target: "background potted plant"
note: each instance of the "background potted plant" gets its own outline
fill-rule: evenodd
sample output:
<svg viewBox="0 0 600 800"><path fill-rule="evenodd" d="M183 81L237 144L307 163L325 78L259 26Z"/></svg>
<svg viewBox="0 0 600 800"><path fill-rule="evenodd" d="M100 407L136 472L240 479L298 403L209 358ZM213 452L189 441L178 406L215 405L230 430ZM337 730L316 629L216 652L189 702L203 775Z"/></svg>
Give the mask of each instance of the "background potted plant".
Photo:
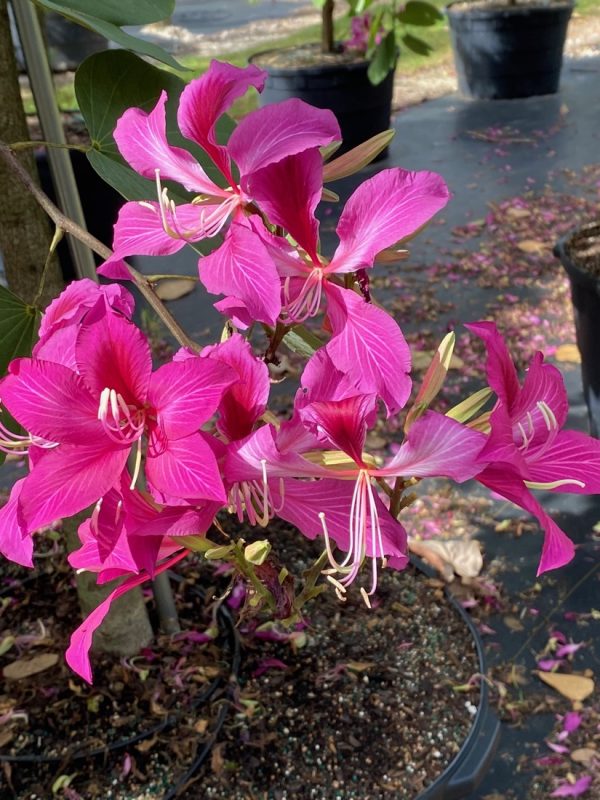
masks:
<svg viewBox="0 0 600 800"><path fill-rule="evenodd" d="M411 32L411 26L424 27L433 25L443 18L436 7L420 0L411 0L404 6L396 1L375 4L373 0L347 0L352 36L344 42L336 42L334 32L335 0L312 0L322 10L321 42L259 53L250 60L268 73L267 83L261 98L261 104L279 102L290 97L297 97L320 108L330 108L335 114L342 130L344 152L389 127L392 103L395 65L402 46L420 55L428 55L431 49L427 43Z"/></svg>
<svg viewBox="0 0 600 800"><path fill-rule="evenodd" d="M568 23L574 6L573 0L457 0L446 7L460 92L467 96L479 99L506 99L556 93L558 89Z"/></svg>
<svg viewBox="0 0 600 800"><path fill-rule="evenodd" d="M579 227L558 242L555 249L555 254L561 261L570 281L575 323L577 344L580 352L584 395L588 411L591 435L600 438L600 354L598 346L600 339L600 222L593 221Z"/></svg>

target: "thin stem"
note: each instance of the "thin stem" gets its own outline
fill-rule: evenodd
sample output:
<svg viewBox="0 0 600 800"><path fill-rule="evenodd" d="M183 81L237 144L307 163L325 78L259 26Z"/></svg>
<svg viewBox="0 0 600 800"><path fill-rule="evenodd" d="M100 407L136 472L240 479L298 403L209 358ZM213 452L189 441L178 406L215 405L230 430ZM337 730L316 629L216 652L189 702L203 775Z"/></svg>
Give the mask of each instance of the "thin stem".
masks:
<svg viewBox="0 0 600 800"><path fill-rule="evenodd" d="M144 275L145 279L150 283L154 283L158 282L162 280L182 280L194 282L198 281L197 277L193 276L174 274L170 274L156 274Z"/></svg>
<svg viewBox="0 0 600 800"><path fill-rule="evenodd" d="M325 0L322 9L322 29L321 48L323 53L334 53L334 27L333 22L334 0Z"/></svg>
<svg viewBox="0 0 600 800"><path fill-rule="evenodd" d="M41 140L29 140L25 141L21 141L11 143L7 146L14 152L40 147L60 149L75 150L86 153L93 149L91 146L65 143L58 143Z"/></svg>
<svg viewBox="0 0 600 800"><path fill-rule="evenodd" d="M15 156L9 145L0 140L0 155L3 159L56 225L67 233L80 241L106 261L113 255L113 251L64 214L34 182L31 177ZM157 296L150 282L134 268L127 264L132 280L147 302L156 313L179 344L195 352L199 352L201 348L192 340L188 336Z"/></svg>

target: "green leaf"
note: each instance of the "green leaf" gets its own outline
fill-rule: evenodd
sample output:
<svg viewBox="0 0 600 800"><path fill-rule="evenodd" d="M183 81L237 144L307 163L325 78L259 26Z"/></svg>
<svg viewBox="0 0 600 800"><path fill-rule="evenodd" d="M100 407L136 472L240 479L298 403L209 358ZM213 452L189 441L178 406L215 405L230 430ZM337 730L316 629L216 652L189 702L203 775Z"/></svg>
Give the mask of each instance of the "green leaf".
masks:
<svg viewBox="0 0 600 800"><path fill-rule="evenodd" d="M419 55L428 56L433 48L426 42L410 34L407 34L402 37L403 44L410 50Z"/></svg>
<svg viewBox="0 0 600 800"><path fill-rule="evenodd" d="M289 349L309 359L323 344L319 338L302 325L297 325L285 335L282 341Z"/></svg>
<svg viewBox="0 0 600 800"><path fill-rule="evenodd" d="M403 9L398 13L397 18L401 23L418 26L431 26L444 18L441 12L434 6L426 2L419 0L410 0Z"/></svg>
<svg viewBox="0 0 600 800"><path fill-rule="evenodd" d="M7 289L0 285L0 377L6 374L9 363L15 358L29 356L31 352L36 339L40 316L39 312L32 306L28 305Z"/></svg>
<svg viewBox="0 0 600 800"><path fill-rule="evenodd" d="M29 356L37 337L40 315L36 308L26 304L6 288L0 285L0 377L6 374L9 363L15 358ZM21 433L22 429L10 415L5 410L0 408L0 422L13 433ZM7 455L0 450L0 466L4 461Z"/></svg>
<svg viewBox="0 0 600 800"><path fill-rule="evenodd" d="M170 0L143 0L138 4L137 0L124 0L123 4L115 0L106 1L92 0L76 0L68 3L61 0L37 0L38 4L47 10L56 12L77 23L93 30L124 48L153 58L177 70L184 69L172 56L159 46L125 32L119 25L141 24L161 20L170 15L174 3ZM139 4L140 8L139 14L137 8ZM155 9L152 14L150 9ZM121 6L120 12L117 6Z"/></svg>
<svg viewBox="0 0 600 800"><path fill-rule="evenodd" d="M375 50L367 73L370 81L375 85L381 83L393 68L396 62L397 54L396 38L394 31L390 31L377 46Z"/></svg>
<svg viewBox="0 0 600 800"><path fill-rule="evenodd" d="M180 78L148 63L132 53L120 50L95 53L82 63L75 75L75 91L78 103L92 140L93 150L87 153L90 163L105 180L128 199L136 200L156 198L156 188L154 182L138 175L122 160L112 134L119 118L129 107L138 107L148 112L154 107L162 91L167 92L167 135L170 142L187 149L197 158L211 178L218 184L223 185L223 177L201 148L183 137L177 128L176 116L179 97L186 84ZM226 141L235 125L229 116L223 114L217 126L218 141ZM182 187L167 183L175 200L190 200Z"/></svg>

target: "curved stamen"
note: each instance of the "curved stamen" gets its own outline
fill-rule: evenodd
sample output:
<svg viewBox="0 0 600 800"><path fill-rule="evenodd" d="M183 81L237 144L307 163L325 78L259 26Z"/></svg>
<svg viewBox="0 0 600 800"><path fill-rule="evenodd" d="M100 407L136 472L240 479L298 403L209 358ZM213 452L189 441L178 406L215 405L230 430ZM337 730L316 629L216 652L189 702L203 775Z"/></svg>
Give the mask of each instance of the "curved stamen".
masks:
<svg viewBox="0 0 600 800"><path fill-rule="evenodd" d="M34 446L45 449L51 449L57 447L57 443L49 441L37 436L30 434L22 435L12 431L0 421L0 452L20 456L24 456L28 455L29 447ZM2 407L0 403L0 412L2 411Z"/></svg>
<svg viewBox="0 0 600 800"><path fill-rule="evenodd" d="M132 444L141 437L146 424L145 411L134 406L127 405L122 396L112 389L106 387L101 393L97 415L107 436L114 442L118 444Z"/></svg>
<svg viewBox="0 0 600 800"><path fill-rule="evenodd" d="M319 267L314 267L304 281L299 293L292 301L290 295L291 277L287 277L284 283L284 309L285 313L290 320L296 323L300 323L311 317L315 316L319 311L321 304L324 278L323 269Z"/></svg>

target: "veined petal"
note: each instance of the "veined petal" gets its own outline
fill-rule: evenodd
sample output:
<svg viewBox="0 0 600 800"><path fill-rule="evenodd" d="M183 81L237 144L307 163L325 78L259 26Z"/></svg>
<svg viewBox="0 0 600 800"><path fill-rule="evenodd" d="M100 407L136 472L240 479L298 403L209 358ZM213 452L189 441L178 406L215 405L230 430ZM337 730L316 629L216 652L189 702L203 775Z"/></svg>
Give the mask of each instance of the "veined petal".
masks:
<svg viewBox="0 0 600 800"><path fill-rule="evenodd" d="M130 448L99 449L99 447L64 444L43 454L25 480L19 500L19 509L28 531L33 531L58 519L71 516L95 503L118 481L127 461Z"/></svg>
<svg viewBox="0 0 600 800"><path fill-rule="evenodd" d="M481 467L478 457L485 440L485 435L469 428L443 415L429 410L413 424L397 453L378 470L372 470L373 474L384 476L412 476L416 477L445 476L461 482L473 477L480 471Z"/></svg>
<svg viewBox="0 0 600 800"><path fill-rule="evenodd" d="M27 528L20 522L18 511L18 502L25 479L20 479L13 485L10 496L7 502L0 510L0 553L9 560L25 567L33 568L33 539L27 532Z"/></svg>
<svg viewBox="0 0 600 800"><path fill-rule="evenodd" d="M257 171L253 172L242 180L242 188L259 206L271 223L280 226L289 233L308 254L316 265L320 264L317 252L318 232L319 225L314 213L321 198L323 165L321 154L316 147L298 154L286 157Z"/></svg>
<svg viewBox="0 0 600 800"><path fill-rule="evenodd" d="M363 465L363 454L368 424L368 420L376 409L377 400L376 395L357 395L342 400L321 402L317 401L310 403L299 410L299 415L305 425L323 441L325 445L333 445L332 449L339 449L346 453L359 465Z"/></svg>
<svg viewBox="0 0 600 800"><path fill-rule="evenodd" d="M158 423L167 439L177 439L188 435L198 430L215 412L224 393L235 380L235 372L225 365L212 360L197 357L179 361L174 361L159 368L151 377L147 401L156 409L158 416Z"/></svg>
<svg viewBox="0 0 600 800"><path fill-rule="evenodd" d="M42 315L39 331L39 337L40 343L59 328L81 320L87 311L94 306L102 298L108 306L122 313L130 319L134 309L134 299L130 292L123 287L116 285L102 286L89 279L81 279L70 283L62 293L49 304Z"/></svg>
<svg viewBox="0 0 600 800"><path fill-rule="evenodd" d="M254 424L265 410L270 390L270 383L268 367L263 361L255 356L250 345L241 335L236 333L229 339L219 344L204 348L201 355L226 365L236 372L237 379L226 391L219 404L219 418L217 425L220 432L230 441L242 439L251 433Z"/></svg>
<svg viewBox="0 0 600 800"><path fill-rule="evenodd" d="M358 391L346 374L336 367L325 348L320 348L311 357L304 368L301 378L302 389L296 394L295 407L300 408L316 400L320 401L339 400L356 395Z"/></svg>
<svg viewBox="0 0 600 800"><path fill-rule="evenodd" d="M146 338L135 325L122 317L114 315L107 315L82 327L76 344L76 354L79 372L95 397L99 397L105 388L109 388L120 394L126 403L133 406L143 405L146 400L152 367L150 348Z"/></svg>
<svg viewBox="0 0 600 800"><path fill-rule="evenodd" d="M489 466L477 476L477 480L492 490L524 509L537 518L545 533L542 553L537 573L539 575L549 570L559 568L572 560L575 551L573 543L545 511L523 483L522 478L505 464Z"/></svg>
<svg viewBox="0 0 600 800"><path fill-rule="evenodd" d="M178 251L189 241L198 241L206 236L201 229L200 206L189 204L183 204L176 207L176 212L166 211L164 222L157 202L128 202L121 207L117 221L114 227L113 255L97 269L102 276L118 279L130 279L130 272L119 263L126 257L138 255L163 256L172 254ZM172 232L168 233L165 229L165 223Z"/></svg>
<svg viewBox="0 0 600 800"><path fill-rule="evenodd" d="M334 540L340 549L347 551L349 546L350 514L354 486L353 482L327 479L310 482L286 479L284 483L284 490L281 494L276 482L272 481L271 488L275 505L281 508L276 515L295 525L309 540L323 534L323 525L319 514L324 513L329 536ZM400 570L408 563L406 531L400 523L393 519L377 495L373 494L381 529L384 554L394 557L393 567ZM370 521L367 517L366 555L370 557L379 556L379 550L374 553Z"/></svg>
<svg viewBox="0 0 600 800"><path fill-rule="evenodd" d="M98 403L79 375L61 364L34 359L16 359L11 362L9 375L0 383L0 399L12 415L27 431L50 442L62 443L85 444L94 439L106 439L97 417Z"/></svg>
<svg viewBox="0 0 600 800"><path fill-rule="evenodd" d="M66 660L70 667L88 683L92 683L92 673L89 658L89 653L92 643L93 634L107 615L113 602L119 597L149 579L147 574L133 576L128 579L109 594L107 598L97 606L71 636L70 644L65 654ZM158 573L168 569L187 555L188 551L184 550L171 558L160 566L155 572Z"/></svg>
<svg viewBox="0 0 600 800"><path fill-rule="evenodd" d="M521 390L518 379L516 369L505 342L494 323L487 321L483 321L464 325L469 330L482 338L486 347L487 355L486 369L488 382L490 386L496 394L501 402L505 404L510 414Z"/></svg>
<svg viewBox="0 0 600 800"><path fill-rule="evenodd" d="M400 329L392 317L383 310L365 301L353 291L341 288L326 280L325 287L329 304L327 310L334 334L325 349L337 369L344 372L360 393L367 394L377 393L387 407L388 416L396 412L405 405L410 395L412 382L408 374L411 367L410 350Z"/></svg>
<svg viewBox="0 0 600 800"><path fill-rule="evenodd" d="M534 356L528 368L519 396L514 399L511 408L511 413L515 422L521 422L525 429L528 429L529 449L544 443L548 438L549 433L548 422L548 414L544 415L545 408L549 409L552 416L551 424L556 429L560 429L566 422L569 406L567 393L563 378L559 370L552 365L544 363L544 355L538 351Z"/></svg>
<svg viewBox="0 0 600 800"><path fill-rule="evenodd" d="M217 142L215 127L217 121L231 106L234 101L243 95L252 86L262 92L267 74L253 65L242 68L218 61L213 59L205 74L189 83L181 95L177 118L179 127L184 136L200 145L207 153L230 183L233 182L227 148Z"/></svg>
<svg viewBox="0 0 600 800"><path fill-rule="evenodd" d="M384 170L362 183L349 199L342 213L337 228L340 243L328 268L332 272L353 272L360 268L372 267L376 254L413 234L445 206L449 198L449 191L442 177L432 172L411 172L398 168Z"/></svg>
<svg viewBox="0 0 600 800"><path fill-rule="evenodd" d="M194 157L187 150L169 145L166 135L166 121L165 106L168 96L163 90L153 110L148 113L139 108L128 108L118 121L114 133L114 138L121 154L134 170L143 176L155 180L156 169L160 169L160 179L171 179L181 184L189 191L212 195L221 196L225 194L223 190L214 184Z"/></svg>
<svg viewBox="0 0 600 800"><path fill-rule="evenodd" d="M265 106L249 113L240 122L229 139L228 150L238 167L241 175L246 177L284 158L307 150L321 147L341 139L339 125L333 113L329 110L316 108L295 97L282 102Z"/></svg>
<svg viewBox="0 0 600 800"><path fill-rule="evenodd" d="M527 479L535 483L551 483L561 481L579 481L581 485L574 483L566 483L558 487L556 491L581 494L600 494L600 441L580 432L572 431L561 431L547 448L540 448L539 458L533 452L527 461L528 469Z"/></svg>
<svg viewBox="0 0 600 800"><path fill-rule="evenodd" d="M201 433L196 433L176 440L162 440L151 434L146 465L146 474L149 484L161 493L190 501L211 500L225 502L226 496L216 458L210 446Z"/></svg>
<svg viewBox="0 0 600 800"><path fill-rule="evenodd" d="M249 228L244 225L233 222L223 243L219 248L208 255L201 257L199 261L199 271L200 279L208 291L214 294L223 294L241 301L253 319L273 326L281 310L280 283L276 268L260 238Z"/></svg>
<svg viewBox="0 0 600 800"><path fill-rule="evenodd" d="M87 519L79 526L78 535L82 546L68 555L69 564L75 569L101 573L105 576L109 575L111 579L139 571L138 567L130 551L127 534L122 527L119 531L118 537L108 554L101 555L99 543L96 535L91 532L91 520Z"/></svg>

